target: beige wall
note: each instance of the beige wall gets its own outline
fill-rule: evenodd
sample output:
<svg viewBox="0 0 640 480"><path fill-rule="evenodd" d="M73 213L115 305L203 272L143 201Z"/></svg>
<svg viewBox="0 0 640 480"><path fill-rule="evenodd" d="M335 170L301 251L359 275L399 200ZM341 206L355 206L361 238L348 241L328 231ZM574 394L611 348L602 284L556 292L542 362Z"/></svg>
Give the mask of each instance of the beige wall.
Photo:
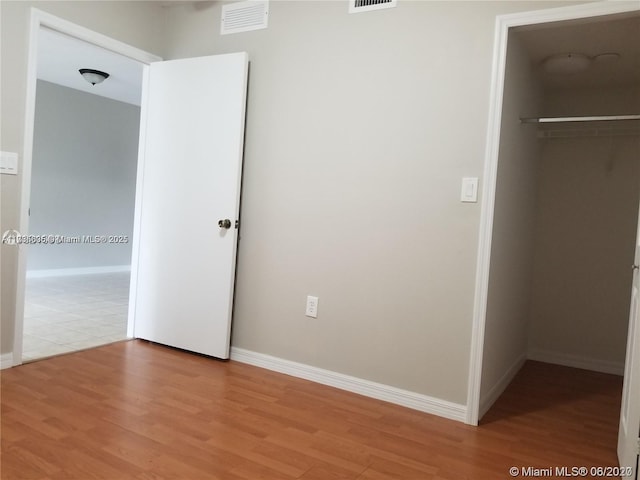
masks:
<svg viewBox="0 0 640 480"><path fill-rule="evenodd" d="M271 2L269 29L219 37L220 3L185 4L166 9L166 29L162 30L161 8L147 2L74 2L37 4L40 8L167 58L174 58L246 50L252 59L247 124L245 172L233 345L464 404L466 400L479 215L479 204L459 203L461 176L481 176L484 159L495 15L559 6L560 2L434 2L402 1L393 9L349 16L346 2ZM21 152L26 58L26 25L29 2L2 2L2 149ZM11 349L13 289L15 285L14 258L3 264L2 353ZM15 227L19 186L3 178L3 228ZM319 314L316 321L303 316L306 294L319 295Z"/></svg>
<svg viewBox="0 0 640 480"><path fill-rule="evenodd" d="M190 6L171 8L166 57L170 58L247 50L251 59L242 219L233 338L235 346L371 380L463 404L466 399L479 214L479 205L459 202L461 176L480 176L482 171L489 97L495 15L550 6L540 2L399 2L395 9L349 16L346 2L310 2L272 2L268 30L219 37L220 5L197 9ZM319 295L319 315L315 321L304 316L305 295Z"/></svg>
<svg viewBox="0 0 640 480"><path fill-rule="evenodd" d="M539 164L539 175L535 265L533 283L529 349L534 358L568 358L603 367L623 367L625 355L634 251L640 184L640 139L636 136L562 138L545 141ZM632 113L640 110L640 90L637 86L630 88L550 92L545 95L545 113L549 115L612 114Z"/></svg>
<svg viewBox="0 0 640 480"><path fill-rule="evenodd" d="M12 1L2 0L0 4L1 30L1 89L1 115L2 121L0 133L2 151L18 152L21 160L23 148L26 85L30 8L34 7L152 53L160 53L164 39L163 34L163 9L155 2L88 1L48 2ZM17 256L16 247L2 245L1 250L1 286L0 353L11 353L13 341ZM1 196L0 231L18 228L21 176L1 175L0 180Z"/></svg>
<svg viewBox="0 0 640 480"><path fill-rule="evenodd" d="M534 242L534 224L536 200L536 167L540 150L535 127L521 125L519 118L538 115L541 104L541 91L534 77L528 55L515 34L510 33L508 44L499 156L498 163L486 321L481 391L481 415L501 391L511 374L515 373L526 357Z"/></svg>

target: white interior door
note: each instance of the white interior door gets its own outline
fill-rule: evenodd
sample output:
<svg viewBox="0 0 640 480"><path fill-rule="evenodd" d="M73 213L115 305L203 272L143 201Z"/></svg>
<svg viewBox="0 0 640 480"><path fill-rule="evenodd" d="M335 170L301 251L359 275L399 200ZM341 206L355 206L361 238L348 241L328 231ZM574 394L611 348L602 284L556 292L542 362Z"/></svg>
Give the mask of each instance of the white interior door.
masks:
<svg viewBox="0 0 640 480"><path fill-rule="evenodd" d="M637 266L640 265L640 221L639 219L634 263L630 315L623 388L618 443L618 455L620 466L632 469L633 473L624 477L636 478L637 461L640 444L640 353L640 306L639 302L640 274Z"/></svg>
<svg viewBox="0 0 640 480"><path fill-rule="evenodd" d="M139 179L133 254L131 315L133 319L133 337L144 339L220 358L229 358L230 333L234 282L242 161L248 62L247 53L240 53L151 63L146 73L142 99ZM219 221L227 219L227 225L219 226Z"/></svg>

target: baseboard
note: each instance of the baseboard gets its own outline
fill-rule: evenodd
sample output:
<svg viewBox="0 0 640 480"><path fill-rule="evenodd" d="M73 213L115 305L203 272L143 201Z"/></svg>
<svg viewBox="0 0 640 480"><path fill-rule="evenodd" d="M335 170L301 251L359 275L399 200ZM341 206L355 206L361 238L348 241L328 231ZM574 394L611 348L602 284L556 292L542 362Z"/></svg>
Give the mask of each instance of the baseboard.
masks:
<svg viewBox="0 0 640 480"><path fill-rule="evenodd" d="M249 364L267 369L362 395L442 417L463 422L466 418L466 406L386 385L319 368L235 347L231 347L231 360Z"/></svg>
<svg viewBox="0 0 640 480"><path fill-rule="evenodd" d="M9 368L13 366L13 356L12 352L8 352L10 353L1 354L0 357L0 369L4 369Z"/></svg>
<svg viewBox="0 0 640 480"><path fill-rule="evenodd" d="M38 278L53 277L68 276L81 275L100 274L111 273L130 272L132 266L128 265L115 265L113 266L102 266L92 267L72 268L37 270L28 270L26 276L28 278Z"/></svg>
<svg viewBox="0 0 640 480"><path fill-rule="evenodd" d="M484 397L480 399L479 416L480 420L484 415L501 395L512 381L524 364L527 358L523 353L512 365L499 380L489 391Z"/></svg>
<svg viewBox="0 0 640 480"><path fill-rule="evenodd" d="M541 362L554 364L604 373L619 375L624 375L624 363L614 362L590 358L563 353L538 350L530 350L528 353L528 359Z"/></svg>

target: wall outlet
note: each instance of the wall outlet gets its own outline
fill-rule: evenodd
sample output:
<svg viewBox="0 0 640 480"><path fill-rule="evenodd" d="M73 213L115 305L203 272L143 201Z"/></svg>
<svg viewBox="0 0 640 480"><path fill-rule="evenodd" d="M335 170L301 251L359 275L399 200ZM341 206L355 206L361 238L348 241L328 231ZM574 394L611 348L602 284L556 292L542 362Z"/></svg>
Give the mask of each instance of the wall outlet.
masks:
<svg viewBox="0 0 640 480"><path fill-rule="evenodd" d="M309 317L316 318L317 318L318 304L318 297L312 296L307 296L306 308L305 315Z"/></svg>

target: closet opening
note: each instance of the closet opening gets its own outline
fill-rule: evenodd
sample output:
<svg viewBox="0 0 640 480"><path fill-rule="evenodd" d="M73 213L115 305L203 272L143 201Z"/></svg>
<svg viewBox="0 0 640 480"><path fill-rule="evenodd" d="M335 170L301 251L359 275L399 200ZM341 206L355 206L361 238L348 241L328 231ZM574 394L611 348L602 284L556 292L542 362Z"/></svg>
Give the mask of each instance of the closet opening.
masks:
<svg viewBox="0 0 640 480"><path fill-rule="evenodd" d="M508 32L490 256L479 409L480 429L500 417L536 416L536 412L551 409L559 418L556 426L541 425L545 435L560 436L565 445L576 450L576 459L584 455L584 436L597 437L611 454L599 461L618 464L617 446L630 317L640 199L640 53L637 36L640 31L640 11L513 27ZM566 432L561 419L584 413L583 430Z"/></svg>

